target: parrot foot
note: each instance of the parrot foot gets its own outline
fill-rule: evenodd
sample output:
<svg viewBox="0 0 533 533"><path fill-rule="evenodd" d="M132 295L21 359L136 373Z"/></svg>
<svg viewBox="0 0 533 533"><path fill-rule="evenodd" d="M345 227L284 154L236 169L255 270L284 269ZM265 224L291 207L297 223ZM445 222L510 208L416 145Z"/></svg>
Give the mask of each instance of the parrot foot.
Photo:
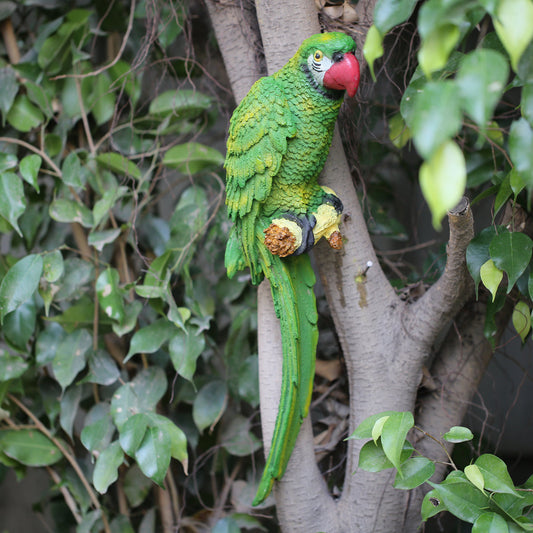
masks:
<svg viewBox="0 0 533 533"><path fill-rule="evenodd" d="M280 226L272 222L264 232L265 236L264 243L273 255L277 255L281 257L285 257L293 254L298 249L297 240L295 236L288 227Z"/></svg>
<svg viewBox="0 0 533 533"><path fill-rule="evenodd" d="M340 231L337 230L332 232L330 236L327 239L329 244L331 248L338 250L342 249L343 245L342 235L341 235Z"/></svg>

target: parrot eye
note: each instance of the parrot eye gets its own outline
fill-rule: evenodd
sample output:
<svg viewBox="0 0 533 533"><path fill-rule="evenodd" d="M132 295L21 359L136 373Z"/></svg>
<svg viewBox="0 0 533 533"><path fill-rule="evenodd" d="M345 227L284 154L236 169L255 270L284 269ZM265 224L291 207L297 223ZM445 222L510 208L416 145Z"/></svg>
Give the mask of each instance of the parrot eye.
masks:
<svg viewBox="0 0 533 533"><path fill-rule="evenodd" d="M323 53L319 50L316 50L314 54L314 60L319 62L321 61L323 57Z"/></svg>

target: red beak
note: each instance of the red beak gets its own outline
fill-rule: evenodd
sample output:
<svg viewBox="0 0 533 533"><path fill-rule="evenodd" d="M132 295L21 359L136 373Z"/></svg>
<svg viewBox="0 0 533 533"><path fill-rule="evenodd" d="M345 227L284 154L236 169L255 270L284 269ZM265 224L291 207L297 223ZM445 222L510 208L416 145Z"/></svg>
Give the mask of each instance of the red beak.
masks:
<svg viewBox="0 0 533 533"><path fill-rule="evenodd" d="M359 84L360 76L360 69L358 61L352 53L345 53L342 59L334 63L326 72L323 79L324 86L331 89L346 90L349 96L353 97L356 93Z"/></svg>

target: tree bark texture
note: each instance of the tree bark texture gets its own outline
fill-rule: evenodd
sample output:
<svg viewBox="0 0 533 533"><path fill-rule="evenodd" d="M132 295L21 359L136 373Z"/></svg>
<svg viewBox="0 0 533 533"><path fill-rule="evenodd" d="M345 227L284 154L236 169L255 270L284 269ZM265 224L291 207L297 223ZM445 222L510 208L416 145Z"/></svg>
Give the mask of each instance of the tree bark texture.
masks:
<svg viewBox="0 0 533 533"><path fill-rule="evenodd" d="M462 308L473 292L465 261L465 249L473 235L472 214L467 202L449 215L450 234L446 269L440 280L415 302L401 300L386 278L377 260L365 223L339 135L337 130L321 181L338 193L345 207L342 229L345 245L342 251L334 251L322 242L315 249L316 261L346 362L350 388L350 434L364 418L387 409L414 412L417 401L417 423L427 427L437 436L459 422L491 353L483 341L481 309ZM285 475L275 488L278 515L283 532L371 533L415 532L420 524L420 495L393 489L394 473L390 470L376 474L357 470L358 455L364 441L349 440L346 471L342 495L338 500L330 496L314 460L311 422L305 420ZM255 6L260 39L249 36L254 26L242 13L250 14L249 6L245 9L241 0L206 1L236 100L240 101L262 70L254 43L262 42L269 74L278 69L291 57L305 38L320 31L315 3L310 0L256 0ZM274 313L269 286L263 282L258 292L261 413L265 451L269 448L279 401L282 353L278 321ZM423 365L430 361L436 339L447 327L450 331L433 361L432 372L441 377L450 375L450 366L456 369L465 356L468 361L455 373L455 380L444 382L441 390L418 397ZM363 16L361 24L356 28L359 58L376 0L360 0L356 7ZM468 347L450 324L459 311L471 318ZM450 411L453 416L440 417L441 409Z"/></svg>

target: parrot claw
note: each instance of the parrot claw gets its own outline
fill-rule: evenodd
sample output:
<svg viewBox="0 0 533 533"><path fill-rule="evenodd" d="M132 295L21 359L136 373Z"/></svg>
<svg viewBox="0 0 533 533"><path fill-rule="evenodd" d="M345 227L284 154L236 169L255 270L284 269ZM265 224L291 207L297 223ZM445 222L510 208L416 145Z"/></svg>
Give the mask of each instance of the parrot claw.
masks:
<svg viewBox="0 0 533 533"><path fill-rule="evenodd" d="M277 255L281 257L285 257L294 253L298 247L296 238L289 228L278 225L274 223L271 223L268 228L264 230L265 237L264 242L265 245L273 255Z"/></svg>

